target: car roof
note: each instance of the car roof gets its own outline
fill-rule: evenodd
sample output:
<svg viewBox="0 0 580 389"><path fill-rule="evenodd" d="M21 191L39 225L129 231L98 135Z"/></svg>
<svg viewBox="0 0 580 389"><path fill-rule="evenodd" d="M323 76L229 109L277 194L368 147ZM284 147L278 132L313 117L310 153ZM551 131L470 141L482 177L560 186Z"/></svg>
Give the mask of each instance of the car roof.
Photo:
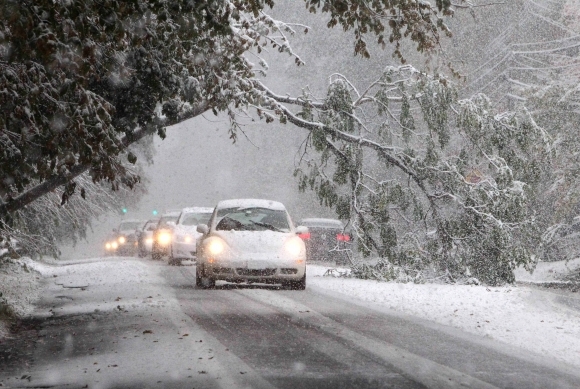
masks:
<svg viewBox="0 0 580 389"><path fill-rule="evenodd" d="M215 208L209 207L185 207L187 208L183 208L182 213L212 213L214 209Z"/></svg>
<svg viewBox="0 0 580 389"><path fill-rule="evenodd" d="M120 225L124 223L141 223L144 221L137 219L126 219L122 220L119 224Z"/></svg>
<svg viewBox="0 0 580 389"><path fill-rule="evenodd" d="M169 216L172 217L179 216L181 212L182 211L169 211L161 215L161 218Z"/></svg>
<svg viewBox="0 0 580 389"><path fill-rule="evenodd" d="M300 221L300 224L306 226L318 226L322 227L335 226L342 228L344 227L343 223L339 220L338 219L320 218L305 218Z"/></svg>
<svg viewBox="0 0 580 389"><path fill-rule="evenodd" d="M282 203L276 201L261 199L233 199L229 200L220 201L217 205L217 209L241 207L242 208L264 208L283 211L287 210Z"/></svg>

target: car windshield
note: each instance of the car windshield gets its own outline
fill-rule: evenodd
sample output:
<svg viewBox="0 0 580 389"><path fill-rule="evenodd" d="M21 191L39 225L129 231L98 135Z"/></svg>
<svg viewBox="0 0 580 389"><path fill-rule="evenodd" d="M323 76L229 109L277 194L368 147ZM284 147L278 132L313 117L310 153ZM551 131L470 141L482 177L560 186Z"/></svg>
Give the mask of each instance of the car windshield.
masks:
<svg viewBox="0 0 580 389"><path fill-rule="evenodd" d="M286 212L282 210L274 210L267 208L245 208L229 208L219 209L217 213L217 219L216 230L256 231L261 231L268 230L282 232L290 232L290 227Z"/></svg>
<svg viewBox="0 0 580 389"><path fill-rule="evenodd" d="M141 222L124 222L120 224L119 229L120 231L124 231L135 230L139 228L141 224Z"/></svg>
<svg viewBox="0 0 580 389"><path fill-rule="evenodd" d="M211 212L205 212L201 213L187 213L182 215L179 220L178 224L186 226L195 226L199 224L208 224L210 218L212 214Z"/></svg>
<svg viewBox="0 0 580 389"><path fill-rule="evenodd" d="M156 227L158 223L158 221L153 221L151 222L147 222L143 229L145 231L153 231Z"/></svg>
<svg viewBox="0 0 580 389"><path fill-rule="evenodd" d="M158 227L163 227L167 226L169 222L173 222L174 224L177 220L178 218L178 216L170 216L169 215L161 217L158 223Z"/></svg>

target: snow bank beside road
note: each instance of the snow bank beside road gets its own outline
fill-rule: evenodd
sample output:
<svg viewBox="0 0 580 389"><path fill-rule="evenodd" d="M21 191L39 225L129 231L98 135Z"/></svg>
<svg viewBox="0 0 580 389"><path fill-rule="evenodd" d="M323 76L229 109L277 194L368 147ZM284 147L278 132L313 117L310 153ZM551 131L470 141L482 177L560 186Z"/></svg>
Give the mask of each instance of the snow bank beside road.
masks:
<svg viewBox="0 0 580 389"><path fill-rule="evenodd" d="M13 314L24 316L31 313L34 309L33 304L37 299L40 293L39 274L33 271L27 264L32 260L27 259L7 260L0 265L0 304L0 339L8 335L8 321Z"/></svg>
<svg viewBox="0 0 580 389"><path fill-rule="evenodd" d="M580 366L580 311L570 307L562 302L562 298L580 299L578 295L566 297L546 291L527 287L488 287L482 286L392 283L346 278L322 277L328 268L323 266L309 265L308 272L308 286L327 290L338 293L382 307L446 325L483 337L490 338L568 363L575 366ZM545 274L552 274L547 269Z"/></svg>
<svg viewBox="0 0 580 389"><path fill-rule="evenodd" d="M531 274L522 268L518 268L515 272L516 280L522 282L536 283L553 282L560 282L567 275L580 269L580 258L576 258L578 259L567 261L543 262L538 263L533 273Z"/></svg>

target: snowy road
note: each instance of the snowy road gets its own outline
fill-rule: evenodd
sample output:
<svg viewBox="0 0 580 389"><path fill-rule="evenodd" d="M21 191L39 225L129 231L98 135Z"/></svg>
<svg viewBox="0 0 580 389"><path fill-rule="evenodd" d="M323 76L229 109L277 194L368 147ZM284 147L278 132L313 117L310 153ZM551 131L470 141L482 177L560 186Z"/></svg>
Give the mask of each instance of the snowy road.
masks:
<svg viewBox="0 0 580 389"><path fill-rule="evenodd" d="M72 262L40 269L44 277L45 289L35 311L40 319L29 321L19 337L0 343L0 387L53 388L335 388L580 388L580 375L540 357L531 358L521 350L448 327L408 316L390 314L321 288L314 282L304 291L279 290L275 287L220 285L214 290L198 290L193 285L195 266L171 267L160 262L123 258L107 258Z"/></svg>
<svg viewBox="0 0 580 389"><path fill-rule="evenodd" d="M274 287L222 285L213 290L198 290L191 287L194 268L164 268L164 278L170 279L183 310L199 325L276 387L283 388L373 388L386 387L409 388L432 387L446 388L459 387L484 388L580 388L580 379L538 365L501 352L490 342L490 346L468 340L461 334L455 334L415 321L392 317L329 295L313 287L303 292L278 290Z"/></svg>

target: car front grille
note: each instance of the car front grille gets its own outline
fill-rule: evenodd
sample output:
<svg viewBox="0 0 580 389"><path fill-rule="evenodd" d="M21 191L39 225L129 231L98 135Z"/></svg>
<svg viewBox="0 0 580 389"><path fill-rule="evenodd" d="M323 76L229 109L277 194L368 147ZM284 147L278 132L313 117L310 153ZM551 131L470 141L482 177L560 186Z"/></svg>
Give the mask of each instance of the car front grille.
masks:
<svg viewBox="0 0 580 389"><path fill-rule="evenodd" d="M273 276L276 272L276 268L257 269L237 268L236 267L236 272L241 276L253 276L260 277Z"/></svg>
<svg viewBox="0 0 580 389"><path fill-rule="evenodd" d="M217 274L231 274L233 273L233 269L225 267L214 268L213 272Z"/></svg>
<svg viewBox="0 0 580 389"><path fill-rule="evenodd" d="M297 274L298 270L299 269L293 268L281 268L280 271L281 274Z"/></svg>

